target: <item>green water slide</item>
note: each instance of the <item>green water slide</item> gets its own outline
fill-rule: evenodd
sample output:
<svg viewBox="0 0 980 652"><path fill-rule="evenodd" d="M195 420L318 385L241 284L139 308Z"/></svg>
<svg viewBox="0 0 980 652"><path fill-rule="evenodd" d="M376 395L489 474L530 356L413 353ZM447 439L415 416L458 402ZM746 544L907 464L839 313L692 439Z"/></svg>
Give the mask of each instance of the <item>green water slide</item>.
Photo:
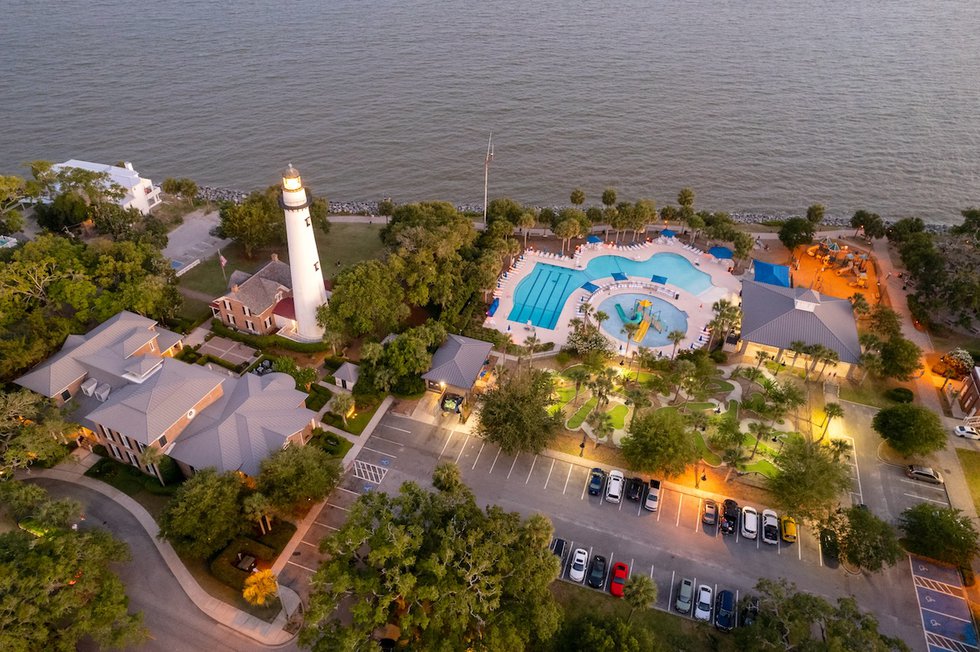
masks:
<svg viewBox="0 0 980 652"><path fill-rule="evenodd" d="M620 304L616 303L615 306L618 315L624 324L627 323L638 323L642 320L643 316L641 311L635 311L632 317L627 317L625 312Z"/></svg>

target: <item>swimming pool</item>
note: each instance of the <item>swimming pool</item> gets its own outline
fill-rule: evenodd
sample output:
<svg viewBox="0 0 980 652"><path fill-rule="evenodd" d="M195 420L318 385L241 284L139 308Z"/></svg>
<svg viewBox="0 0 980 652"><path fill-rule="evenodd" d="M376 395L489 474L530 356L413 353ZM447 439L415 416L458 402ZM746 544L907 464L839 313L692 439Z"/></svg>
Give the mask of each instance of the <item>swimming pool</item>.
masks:
<svg viewBox="0 0 980 652"><path fill-rule="evenodd" d="M626 293L608 297L597 306L597 310L602 311L609 315L609 319L602 326L606 332L625 344L628 336L622 332L623 320L616 307L618 304L627 316L632 315L635 303L640 300L650 301L653 305L649 309L650 313L656 317L660 327L659 332L652 323L648 328L645 336L641 342L633 342L631 346L658 347L672 345L666 335L675 329L687 333L687 314L666 301L650 295L639 293Z"/></svg>
<svg viewBox="0 0 980 652"><path fill-rule="evenodd" d="M654 275L666 278L666 282L696 295L713 287L710 275L697 269L685 256L673 253L658 253L643 261L634 261L620 256L610 255L596 257L583 269L577 270L538 261L532 270L517 286L514 296L514 305L508 317L510 321L526 324L529 320L537 328L553 329L568 297L585 283L601 279L613 279L615 274L649 281Z"/></svg>

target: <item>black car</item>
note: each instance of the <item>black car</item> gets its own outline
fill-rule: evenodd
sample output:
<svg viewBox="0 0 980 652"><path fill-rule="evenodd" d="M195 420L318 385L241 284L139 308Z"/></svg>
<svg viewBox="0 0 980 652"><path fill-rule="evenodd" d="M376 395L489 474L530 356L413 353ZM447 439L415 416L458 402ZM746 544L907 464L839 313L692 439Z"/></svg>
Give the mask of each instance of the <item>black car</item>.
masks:
<svg viewBox="0 0 980 652"><path fill-rule="evenodd" d="M720 529L723 534L731 534L735 532L739 522L740 514L740 510L737 502L731 499L727 499L723 502L722 517L720 521Z"/></svg>
<svg viewBox="0 0 980 652"><path fill-rule="evenodd" d="M595 555L592 560L587 579L587 584L591 587L599 589L604 588L607 565L607 561L602 555Z"/></svg>
<svg viewBox="0 0 980 652"><path fill-rule="evenodd" d="M626 487L626 495L627 499L635 502L642 500L645 484L641 478L633 477L628 480Z"/></svg>
<svg viewBox="0 0 980 652"><path fill-rule="evenodd" d="M754 623L758 616L759 612L759 598L756 596L752 596L745 602L741 612L740 624L745 627L750 626Z"/></svg>
<svg viewBox="0 0 980 652"><path fill-rule="evenodd" d="M602 469L597 467L592 469L590 475L590 479L588 487L588 493L591 495L596 496L601 493L605 480L606 474Z"/></svg>
<svg viewBox="0 0 980 652"><path fill-rule="evenodd" d="M550 548L558 558L560 562L560 568L564 567L565 560L567 556L569 548L569 544L566 540L559 538L554 538L551 544Z"/></svg>
<svg viewBox="0 0 980 652"><path fill-rule="evenodd" d="M725 631L731 631L735 625L735 597L733 592L728 590L720 591L716 599L715 612L715 627L720 630Z"/></svg>

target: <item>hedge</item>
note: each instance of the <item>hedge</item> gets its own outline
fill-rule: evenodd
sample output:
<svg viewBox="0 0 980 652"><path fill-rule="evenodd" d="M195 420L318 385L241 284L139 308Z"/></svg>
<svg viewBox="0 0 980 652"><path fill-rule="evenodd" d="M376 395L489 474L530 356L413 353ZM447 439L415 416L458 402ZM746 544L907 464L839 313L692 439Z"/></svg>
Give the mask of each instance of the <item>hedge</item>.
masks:
<svg viewBox="0 0 980 652"><path fill-rule="evenodd" d="M312 342L308 343L298 342L276 335L254 335L237 331L229 328L216 318L211 321L211 331L217 335L260 349L279 348L300 353L313 353L331 350L331 346L324 342Z"/></svg>
<svg viewBox="0 0 980 652"><path fill-rule="evenodd" d="M320 385L315 384L310 387L309 394L305 402L306 407L311 410L318 412L334 394L330 390Z"/></svg>
<svg viewBox="0 0 980 652"><path fill-rule="evenodd" d="M886 393L886 397L898 403L912 403L914 396L912 391L903 387L890 388Z"/></svg>
<svg viewBox="0 0 980 652"><path fill-rule="evenodd" d="M227 585L239 591L243 590L245 581L251 573L242 570L236 567L238 553L242 552L254 556L256 559L271 563L276 556L275 550L263 544L248 538L243 537L233 540L211 563L210 568L212 575Z"/></svg>

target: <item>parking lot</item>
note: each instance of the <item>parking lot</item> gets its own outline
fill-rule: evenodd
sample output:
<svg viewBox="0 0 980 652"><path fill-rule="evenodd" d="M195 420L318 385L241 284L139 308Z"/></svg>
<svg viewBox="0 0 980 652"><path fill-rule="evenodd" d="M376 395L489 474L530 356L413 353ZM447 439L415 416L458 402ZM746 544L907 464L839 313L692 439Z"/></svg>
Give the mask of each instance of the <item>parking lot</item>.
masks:
<svg viewBox="0 0 980 652"><path fill-rule="evenodd" d="M825 565L816 533L801 523L797 543L772 545L742 538L740 534L721 535L715 526L703 526L700 519L705 497L720 502L723 498L665 482L658 512L648 512L637 502L608 503L602 496L589 496L587 489L591 462L562 455L504 454L499 448L455 427L443 427L388 413L369 439L354 465L317 517L311 530L283 573L284 582L292 587L316 568L320 558L316 546L319 539L344 523L346 511L359 494L379 488L394 492L406 480L431 487L431 472L439 461L454 461L481 505L495 504L524 515L543 513L553 521L556 536L607 559L610 566L619 560L628 563L631 573L643 573L654 579L659 589L656 607L667 610L681 577L711 586L717 592L728 588L740 597L751 591L759 577L785 578L811 593L833 600L839 595L854 594L863 608L874 611L884 632L901 637L916 649L924 649L921 621L907 616L916 612L917 604L908 568L902 565L873 576L853 575ZM854 459L854 502L862 501L864 467L859 470ZM760 513L767 505L753 505Z"/></svg>

